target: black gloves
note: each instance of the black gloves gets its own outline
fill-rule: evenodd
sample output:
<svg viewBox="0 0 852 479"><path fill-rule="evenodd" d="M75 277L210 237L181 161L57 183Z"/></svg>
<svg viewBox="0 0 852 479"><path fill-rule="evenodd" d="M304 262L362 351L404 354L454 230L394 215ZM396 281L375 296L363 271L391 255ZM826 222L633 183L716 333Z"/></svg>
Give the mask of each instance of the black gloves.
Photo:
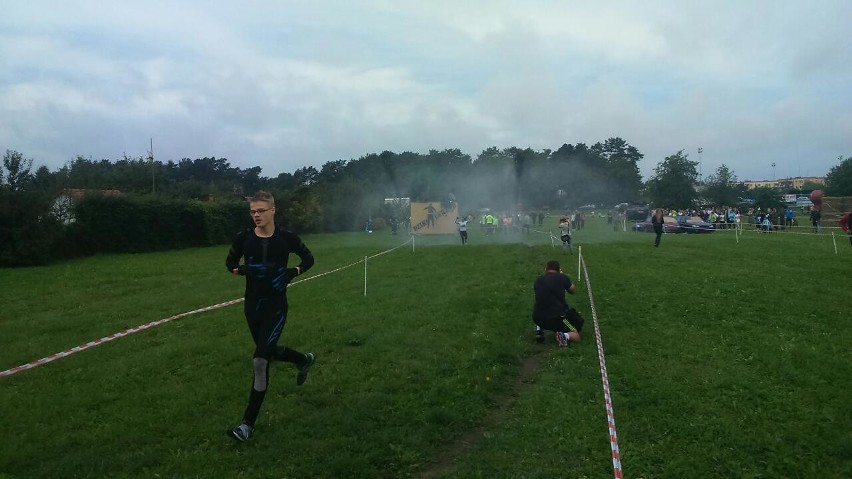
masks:
<svg viewBox="0 0 852 479"><path fill-rule="evenodd" d="M241 264L238 269L241 276L248 276L252 278L262 279L266 277L267 269L266 265L261 263L252 263L250 264Z"/></svg>
<svg viewBox="0 0 852 479"><path fill-rule="evenodd" d="M271 285L276 291L281 292L285 289L292 279L298 275L298 270L295 268L291 268L277 267L271 275Z"/></svg>
<svg viewBox="0 0 852 479"><path fill-rule="evenodd" d="M271 286L275 291L282 292L287 286L298 274L298 268L288 268L281 266L269 266L258 263L243 265L238 266L238 274L256 279L264 279L270 282Z"/></svg>

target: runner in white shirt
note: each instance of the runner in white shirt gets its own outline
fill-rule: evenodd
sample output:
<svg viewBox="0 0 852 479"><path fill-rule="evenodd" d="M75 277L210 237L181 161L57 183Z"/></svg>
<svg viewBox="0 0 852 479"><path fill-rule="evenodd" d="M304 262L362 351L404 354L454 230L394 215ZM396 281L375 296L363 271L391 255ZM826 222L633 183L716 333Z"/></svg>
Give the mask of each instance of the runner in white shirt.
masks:
<svg viewBox="0 0 852 479"><path fill-rule="evenodd" d="M567 216L563 215L560 219L559 227L560 231L560 235L562 243L562 250L564 254L569 248L573 256L573 249L571 233L571 222Z"/></svg>
<svg viewBox="0 0 852 479"><path fill-rule="evenodd" d="M467 231L467 227L468 219L461 219L457 217L455 222L458 226L458 229L461 239L463 246L467 243L468 236Z"/></svg>

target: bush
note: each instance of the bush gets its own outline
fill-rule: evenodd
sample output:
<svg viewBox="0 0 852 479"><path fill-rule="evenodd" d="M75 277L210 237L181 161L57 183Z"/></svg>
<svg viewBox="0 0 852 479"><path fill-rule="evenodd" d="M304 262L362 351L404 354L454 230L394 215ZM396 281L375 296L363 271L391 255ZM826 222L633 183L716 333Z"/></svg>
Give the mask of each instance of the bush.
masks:
<svg viewBox="0 0 852 479"><path fill-rule="evenodd" d="M73 207L75 221L67 225L61 224L51 212L53 198L48 195L0 190L0 235L0 267L47 264L60 260L103 253L136 253L169 250L229 243L236 232L251 226L245 202L236 199L219 201L189 201L156 196L140 196L132 195L116 196L88 195L76 201Z"/></svg>
<svg viewBox="0 0 852 479"><path fill-rule="evenodd" d="M46 264L55 260L56 245L61 244L62 236L61 226L50 213L50 197L39 193L21 192L0 189L0 250L0 267L14 267Z"/></svg>
<svg viewBox="0 0 852 479"><path fill-rule="evenodd" d="M238 231L251 226L251 221L247 211L248 207L244 201L228 200L224 201L216 201L196 202L204 216L205 241L207 245L225 244L230 242Z"/></svg>
<svg viewBox="0 0 852 479"><path fill-rule="evenodd" d="M105 252L112 253L132 253L168 250L228 243L237 231L249 225L245 204L238 201L210 202L190 201L147 196L143 197L127 196L109 197L91 195L85 197L75 204L76 222L69 226L68 237L75 255L85 255Z"/></svg>

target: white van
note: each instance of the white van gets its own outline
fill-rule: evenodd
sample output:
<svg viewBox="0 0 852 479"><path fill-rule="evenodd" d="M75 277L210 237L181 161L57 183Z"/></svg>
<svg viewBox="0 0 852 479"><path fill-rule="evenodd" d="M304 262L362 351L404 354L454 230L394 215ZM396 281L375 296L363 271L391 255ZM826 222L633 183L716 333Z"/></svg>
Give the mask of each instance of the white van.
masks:
<svg viewBox="0 0 852 479"><path fill-rule="evenodd" d="M812 201L806 196L800 196L796 198L796 206L799 207L809 207L813 205Z"/></svg>

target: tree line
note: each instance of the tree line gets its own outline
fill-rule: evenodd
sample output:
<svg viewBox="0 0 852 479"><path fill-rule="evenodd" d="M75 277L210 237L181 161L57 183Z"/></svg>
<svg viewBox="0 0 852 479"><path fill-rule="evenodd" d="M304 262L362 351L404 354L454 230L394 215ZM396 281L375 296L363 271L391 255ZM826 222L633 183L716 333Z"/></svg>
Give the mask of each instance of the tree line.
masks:
<svg viewBox="0 0 852 479"><path fill-rule="evenodd" d="M800 191L791 187L783 189L768 187L760 187L749 190L737 178L727 165L723 164L704 181L699 181L698 162L689 160L688 155L681 151L667 157L656 166L653 176L645 184L645 197L654 205L666 208L689 208L695 206L737 206L743 200L749 200L749 204L764 209L785 207L781 197L782 193L801 193L823 188L828 196L852 196L852 157L837 157L838 164L832 167L826 176L826 184L806 183Z"/></svg>
<svg viewBox="0 0 852 479"><path fill-rule="evenodd" d="M454 195L464 214L475 214L484 207L496 211L565 210L588 204L648 203L669 207L687 207L704 200L716 204L734 204L743 191L734 174L724 165L697 190L696 164L682 150L662 160L649 180L643 183L637 164L645 155L624 140L616 137L588 146L584 143L564 144L557 149L487 148L474 157L457 149L431 150L427 153L385 151L367 154L357 159L329 161L319 168L308 166L272 177L263 177L261 167L241 168L232 166L227 159L209 157L162 162L146 157L96 161L79 156L54 172L42 165L33 171L33 160L16 151L6 150L0 176L0 266L38 264L92 253L147 251L227 243L235 231L250 224L245 213L245 197L263 188L275 194L283 225L303 233L353 231L362 228L367 217L402 220L406 212L388 198L408 198L412 201L436 201ZM71 224L65 224L55 210L55 197L65 189L120 190L121 196L87 195L74 201ZM852 169L852 158L845 159L838 168Z"/></svg>

